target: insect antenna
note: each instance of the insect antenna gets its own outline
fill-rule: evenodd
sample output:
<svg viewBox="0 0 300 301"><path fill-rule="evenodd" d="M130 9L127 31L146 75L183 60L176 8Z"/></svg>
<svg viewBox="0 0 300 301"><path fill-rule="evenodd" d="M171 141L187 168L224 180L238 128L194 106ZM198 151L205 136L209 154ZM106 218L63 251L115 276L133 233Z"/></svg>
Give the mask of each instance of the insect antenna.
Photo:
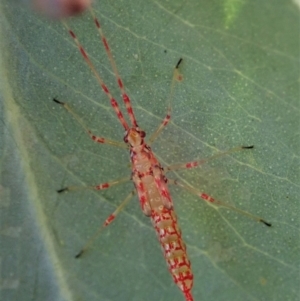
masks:
<svg viewBox="0 0 300 301"><path fill-rule="evenodd" d="M110 62L117 81L119 87L121 91L122 97L129 117L132 125L137 128L137 123L133 110L130 99L125 90L122 80L120 76L117 68L116 63L112 55L109 45L100 25L100 23L94 12L93 8L89 6L89 10L92 16L98 32L101 40L103 44L108 57Z"/></svg>
<svg viewBox="0 0 300 301"><path fill-rule="evenodd" d="M124 128L125 130L129 130L129 127L119 107L118 103L113 97L110 92L108 88L105 84L103 80L97 71L94 65L91 61L87 53L79 41L77 37L73 31L70 28L66 22L62 21L63 24L69 33L73 40L77 46L81 54L96 78L100 86L109 99L112 106L120 122Z"/></svg>

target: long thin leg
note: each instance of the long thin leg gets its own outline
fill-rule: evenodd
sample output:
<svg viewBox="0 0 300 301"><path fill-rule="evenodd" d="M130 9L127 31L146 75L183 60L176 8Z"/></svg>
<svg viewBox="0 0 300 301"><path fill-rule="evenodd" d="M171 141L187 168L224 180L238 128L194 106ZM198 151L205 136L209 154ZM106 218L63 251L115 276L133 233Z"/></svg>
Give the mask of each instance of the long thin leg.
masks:
<svg viewBox="0 0 300 301"><path fill-rule="evenodd" d="M122 148L128 148L126 144L124 143L115 141L101 137L96 136L92 134L92 133L80 118L69 106L68 104L60 101L54 98L53 101L63 106L76 120L83 128L88 134L92 140L98 143L107 144Z"/></svg>
<svg viewBox="0 0 300 301"><path fill-rule="evenodd" d="M162 122L155 131L150 137L148 143L150 146L157 137L166 125L169 123L171 116L172 102L174 94L174 90L176 81L178 81L182 80L182 76L179 71L179 67L183 59L181 58L180 58L174 69L173 74L168 102L167 114L166 115Z"/></svg>
<svg viewBox="0 0 300 301"><path fill-rule="evenodd" d="M101 40L103 44L110 62L117 81L119 87L121 91L122 97L125 104L128 115L133 126L136 127L138 126L137 123L131 103L130 99L125 90L122 80L120 76L114 59L108 43L100 25L100 23L94 12L94 11L90 5L89 9L92 16L97 29Z"/></svg>
<svg viewBox="0 0 300 301"><path fill-rule="evenodd" d="M124 200L111 215L108 216L108 217L102 225L96 232L88 241L86 244L75 257L76 258L78 258L82 256L92 244L99 235L101 234L105 227L106 227L111 224L111 223L116 217L120 212L128 203L134 195L136 193L135 190L131 192L130 193Z"/></svg>
<svg viewBox="0 0 300 301"><path fill-rule="evenodd" d="M219 153L210 157L197 161L193 161L186 163L176 164L166 167L165 168L165 172L167 172L181 169L185 169L194 168L198 166L202 165L207 162L218 158L229 154L234 152L243 150L248 149L252 149L254 148L253 144L252 146L239 146L231 149L225 152Z"/></svg>
<svg viewBox="0 0 300 301"><path fill-rule="evenodd" d="M196 189L177 180L174 180L170 179L167 181L171 184L173 184L183 188L186 190L199 197L203 200L208 202L209 203L225 207L232 210L236 212L244 215L255 220L264 224L269 227L271 227L271 224L267 222L263 219L250 213L243 210L237 208L233 206L222 202L215 199L207 194L200 191Z"/></svg>
<svg viewBox="0 0 300 301"><path fill-rule="evenodd" d="M91 61L87 53L83 47L80 43L77 37L74 32L70 29L66 22L62 22L77 46L81 54L96 78L100 86L109 99L112 106L120 122L124 128L126 130L130 129L121 111L117 102L113 97L110 92L108 88L105 84L103 80L100 76L95 67Z"/></svg>
<svg viewBox="0 0 300 301"><path fill-rule="evenodd" d="M127 177L108 182L103 183L93 186L71 186L65 187L56 191L59 193L61 193L67 191L75 191L88 189L95 190L102 190L107 189L113 186L130 180L130 177Z"/></svg>

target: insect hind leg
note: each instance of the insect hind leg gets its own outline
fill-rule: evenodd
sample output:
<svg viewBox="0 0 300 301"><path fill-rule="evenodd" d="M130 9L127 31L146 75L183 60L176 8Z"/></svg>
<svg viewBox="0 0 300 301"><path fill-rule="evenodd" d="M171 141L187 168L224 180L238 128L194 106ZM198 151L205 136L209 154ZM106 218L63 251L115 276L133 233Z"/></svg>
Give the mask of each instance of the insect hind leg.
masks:
<svg viewBox="0 0 300 301"><path fill-rule="evenodd" d="M260 222L269 227L271 227L271 223L268 222L261 218L246 211L240 209L228 204L222 202L216 199L205 193L200 191L193 187L183 183L177 180L173 180L171 179L167 181L171 184L177 185L178 186L201 198L203 200L211 204L221 206L229 209L243 215L247 216L252 219L258 222Z"/></svg>
<svg viewBox="0 0 300 301"><path fill-rule="evenodd" d="M82 249L76 254L75 258L80 258L90 247L106 227L110 225L114 220L116 217L124 208L129 202L136 192L135 191L131 191L130 193L122 202L116 209L113 213L108 216L105 221L102 225L88 241Z"/></svg>

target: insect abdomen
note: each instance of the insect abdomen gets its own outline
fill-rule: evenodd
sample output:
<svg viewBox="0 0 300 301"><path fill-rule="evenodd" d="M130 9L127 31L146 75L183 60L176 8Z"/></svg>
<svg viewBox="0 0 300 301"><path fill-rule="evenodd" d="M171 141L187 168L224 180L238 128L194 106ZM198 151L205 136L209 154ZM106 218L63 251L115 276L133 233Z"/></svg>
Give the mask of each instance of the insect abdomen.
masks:
<svg viewBox="0 0 300 301"><path fill-rule="evenodd" d="M154 227L157 233L161 246L171 274L175 282L185 295L186 296L190 295L189 293L192 288L193 284L193 274L191 268L191 264L188 257L185 244L182 239L181 232L177 222L177 218L174 210L163 207L162 210L153 210L151 215L151 219Z"/></svg>

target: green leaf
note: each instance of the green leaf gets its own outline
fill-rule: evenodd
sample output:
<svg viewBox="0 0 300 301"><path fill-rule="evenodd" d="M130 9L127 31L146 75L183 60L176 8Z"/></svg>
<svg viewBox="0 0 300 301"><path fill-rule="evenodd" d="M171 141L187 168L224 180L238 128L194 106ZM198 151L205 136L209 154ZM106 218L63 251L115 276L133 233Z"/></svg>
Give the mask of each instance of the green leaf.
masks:
<svg viewBox="0 0 300 301"><path fill-rule="evenodd" d="M177 85L172 106L172 121L153 144L153 150L164 165L205 158L239 145L255 145L254 149L232 154L210 162L199 168L172 173L167 177L179 179L216 198L272 222L271 228L224 208L210 206L193 195L176 187L170 187L179 221L191 260L194 274L194 300L296 300L299 293L299 35L299 7L295 2L279 1L108 1L95 1L95 10L108 40L140 126L150 135L165 115L173 69L179 58L183 58L181 69L183 81ZM67 102L96 135L122 141L124 132L107 100L62 24L49 22L11 1L6 0L1 3L1 176L0 184L1 226L1 285L3 300L92 300L179 301L185 299L170 276L149 219L143 215L136 197L101 235L82 259L74 259L75 255L134 187L131 182L100 192L86 191L57 194L56 190L69 185L91 185L121 178L130 174L128 151L93 143L68 112L52 101L53 96ZM114 96L120 100L120 94L111 67L90 16L86 14L67 22L84 46Z"/></svg>

